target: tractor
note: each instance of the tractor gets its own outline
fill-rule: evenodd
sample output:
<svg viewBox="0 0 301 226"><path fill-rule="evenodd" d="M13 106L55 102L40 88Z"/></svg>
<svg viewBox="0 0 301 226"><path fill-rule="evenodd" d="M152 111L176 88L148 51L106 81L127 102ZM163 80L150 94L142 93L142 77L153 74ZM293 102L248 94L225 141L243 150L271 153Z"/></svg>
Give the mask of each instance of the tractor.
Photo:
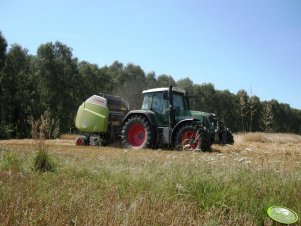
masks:
<svg viewBox="0 0 301 226"><path fill-rule="evenodd" d="M138 149L147 148L158 148L165 147L180 150L195 150L210 151L212 143L233 143L233 137L230 131L219 124L218 120L214 114L190 110L188 97L184 90L171 86L168 88L156 88L143 91L143 99L142 108L139 110L128 111L128 103L121 98L110 96L92 96L80 106L76 118L76 127L81 131L88 132L88 135L80 137L76 140L77 145L96 144L100 144L105 145L113 141L117 138L120 137L124 148ZM115 104L107 105L114 100ZM226 137L224 132L228 132Z"/></svg>

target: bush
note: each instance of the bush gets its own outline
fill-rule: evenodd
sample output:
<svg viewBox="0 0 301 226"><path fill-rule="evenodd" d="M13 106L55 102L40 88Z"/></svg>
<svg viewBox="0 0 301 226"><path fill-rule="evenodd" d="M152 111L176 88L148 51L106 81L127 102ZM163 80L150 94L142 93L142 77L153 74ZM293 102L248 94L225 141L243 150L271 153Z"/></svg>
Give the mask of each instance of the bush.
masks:
<svg viewBox="0 0 301 226"><path fill-rule="evenodd" d="M40 146L39 148L38 146L37 152L34 158L33 169L34 171L43 172L48 172L46 171L52 172L55 170L55 166L54 163L51 158L47 152L46 148L42 146Z"/></svg>

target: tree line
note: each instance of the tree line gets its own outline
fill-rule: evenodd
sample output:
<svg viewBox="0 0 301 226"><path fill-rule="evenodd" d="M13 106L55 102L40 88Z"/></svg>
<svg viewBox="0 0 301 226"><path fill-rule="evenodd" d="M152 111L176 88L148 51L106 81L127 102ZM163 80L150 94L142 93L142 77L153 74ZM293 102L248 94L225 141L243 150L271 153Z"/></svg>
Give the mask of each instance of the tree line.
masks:
<svg viewBox="0 0 301 226"><path fill-rule="evenodd" d="M157 76L155 72L145 73L141 67L132 63L124 64L118 61L114 61L111 65L100 67L96 64L92 64L86 61L79 61L72 53L72 49L66 45L60 42L42 44L38 47L36 55L29 54L27 50L18 44L14 44L8 47L6 39L0 31L0 138L12 137L21 138L31 137L31 126L34 120L42 116L47 118L50 133L50 127L58 134L58 126L60 133L67 133L74 129L74 119L78 108L81 103L93 94L106 93L122 97L130 103L130 109L140 109L142 102L142 91L149 88L175 86L185 89L191 97L190 104L192 109L217 114L220 120L234 132L259 131L287 132L301 134L301 110L291 108L288 104L279 103L277 100L261 101L259 97L249 94L243 89L235 94L227 90L216 90L212 83L194 84L190 78L184 78L177 81L170 75L162 74Z"/></svg>

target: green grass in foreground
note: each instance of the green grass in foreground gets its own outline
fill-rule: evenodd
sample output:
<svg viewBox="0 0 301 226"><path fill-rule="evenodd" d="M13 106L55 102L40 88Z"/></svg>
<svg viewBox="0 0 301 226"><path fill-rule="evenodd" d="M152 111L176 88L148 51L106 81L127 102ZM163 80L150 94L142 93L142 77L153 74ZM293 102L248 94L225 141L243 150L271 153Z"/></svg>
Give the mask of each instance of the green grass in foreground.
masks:
<svg viewBox="0 0 301 226"><path fill-rule="evenodd" d="M59 150L50 151L50 156L56 167L54 172L41 173L33 171L35 151L29 147L30 150L0 149L0 223L4 225L171 225L271 225L265 213L268 207L275 204L287 206L300 213L301 207L301 167L291 171L277 171L267 165L259 169L248 164L227 162L227 164L217 164L201 157L205 153L196 153L160 151L126 151L119 149L76 149L63 151ZM217 155L213 153L205 156Z"/></svg>

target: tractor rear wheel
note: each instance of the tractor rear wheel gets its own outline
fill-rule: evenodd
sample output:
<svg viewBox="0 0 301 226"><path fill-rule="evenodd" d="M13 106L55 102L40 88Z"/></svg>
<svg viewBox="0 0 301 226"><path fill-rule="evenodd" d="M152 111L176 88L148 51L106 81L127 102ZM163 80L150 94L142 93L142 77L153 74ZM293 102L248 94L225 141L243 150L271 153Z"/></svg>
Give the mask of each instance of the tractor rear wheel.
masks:
<svg viewBox="0 0 301 226"><path fill-rule="evenodd" d="M209 134L206 131L191 124L186 124L181 127L176 134L175 139L175 147L180 150L187 150L196 151L194 150L210 151L211 143Z"/></svg>
<svg viewBox="0 0 301 226"><path fill-rule="evenodd" d="M125 148L137 149L148 148L153 148L155 141L154 143L155 138L155 134L149 121L142 116L135 115L131 117L130 117L124 124L122 132L122 143Z"/></svg>

